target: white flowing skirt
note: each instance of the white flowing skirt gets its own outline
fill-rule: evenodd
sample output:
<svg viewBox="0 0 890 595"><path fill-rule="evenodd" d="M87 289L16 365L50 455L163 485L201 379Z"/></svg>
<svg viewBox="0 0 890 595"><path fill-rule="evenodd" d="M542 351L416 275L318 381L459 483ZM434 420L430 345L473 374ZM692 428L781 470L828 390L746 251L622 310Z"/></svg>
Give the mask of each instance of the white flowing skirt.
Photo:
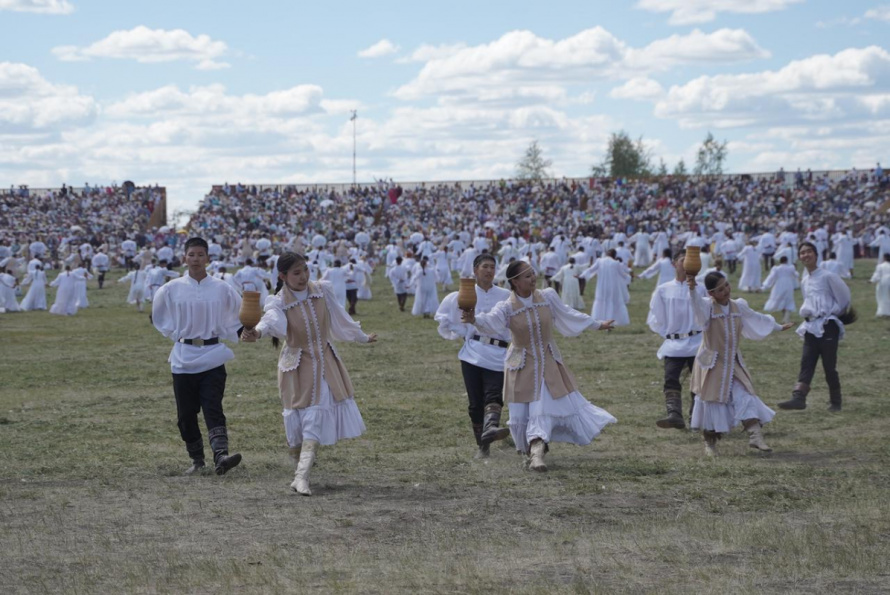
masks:
<svg viewBox="0 0 890 595"><path fill-rule="evenodd" d="M588 445L608 424L617 423L617 419L605 410L594 405L576 391L558 399L553 399L546 384L542 382L539 400L528 403L509 403L510 419L508 425L517 450L524 453L529 452L529 442L540 437L545 442L564 442L580 445Z"/></svg>
<svg viewBox="0 0 890 595"><path fill-rule="evenodd" d="M746 420L751 419L758 419L762 425L769 422L775 417L775 412L767 406L756 396L749 393L742 384L733 381L729 403L721 403L702 401L699 396L695 396L690 428L726 433Z"/></svg>
<svg viewBox="0 0 890 595"><path fill-rule="evenodd" d="M301 445L304 440L313 439L326 446L333 445L340 440L358 437L364 433L366 428L354 399L348 398L336 403L326 381L322 380L322 389L319 404L300 409L286 409L282 412L288 445L293 448Z"/></svg>

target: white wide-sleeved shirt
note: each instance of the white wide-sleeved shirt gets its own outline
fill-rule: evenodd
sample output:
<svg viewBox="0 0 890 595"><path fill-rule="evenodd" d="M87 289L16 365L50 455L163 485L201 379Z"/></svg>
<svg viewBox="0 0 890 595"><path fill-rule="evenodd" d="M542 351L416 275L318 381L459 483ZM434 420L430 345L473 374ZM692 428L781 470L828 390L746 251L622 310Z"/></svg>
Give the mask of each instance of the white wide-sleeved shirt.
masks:
<svg viewBox="0 0 890 595"><path fill-rule="evenodd" d="M839 338L843 338L845 333L844 325L837 317L845 312L851 303L851 292L845 282L836 274L821 268L817 268L801 281L801 289L804 300L799 312L800 316L805 319L796 330L797 334L802 337L808 332L817 337L822 337L824 325L830 320L835 320L840 330Z"/></svg>
<svg viewBox="0 0 890 595"><path fill-rule="evenodd" d="M166 337L175 342L168 359L171 365L171 371L176 374L196 374L215 368L234 358L234 354L230 348L221 342L207 346L186 345L180 339L207 339L216 338L232 341L238 341L237 331L241 326L239 319L241 299L236 290L224 281L208 276L198 282L187 274L172 280L161 287L155 295L152 310L152 320L155 327Z"/></svg>
<svg viewBox="0 0 890 595"><path fill-rule="evenodd" d="M474 325L461 322L461 311L457 305L458 292L452 292L443 299L435 315L435 319L439 324L438 333L447 340L463 339L464 343L458 355L458 360L493 371L502 372L507 349L490 343L487 339L495 339L510 343L510 331L488 335L477 329ZM487 292L476 284L477 303L475 310L476 316L489 312L500 302L508 299L511 293L509 290L493 285ZM474 335L481 339L473 339Z"/></svg>
<svg viewBox="0 0 890 595"><path fill-rule="evenodd" d="M687 283L675 280L657 286L652 295L647 323L652 331L665 339L657 353L657 357L660 361L665 357L693 357L697 353L702 341L702 327L695 322L691 294ZM697 285L696 292L700 297L705 298L707 294L703 286ZM694 335L676 339L666 338L674 334L687 335L693 332L698 332Z"/></svg>
<svg viewBox="0 0 890 595"><path fill-rule="evenodd" d="M323 280L316 282L324 296L329 316L329 330L333 340L365 343L369 342L369 336L362 331L360 322L353 320L336 296L333 284ZM278 294L272 295L267 298L264 307L264 316L256 328L264 336L270 335L285 341L287 337L287 320L282 292L287 291L291 292L295 299L294 304L298 304L306 300L309 295L308 289L301 291L294 291L285 286Z"/></svg>
<svg viewBox="0 0 890 595"><path fill-rule="evenodd" d="M548 288L540 291L550 308L554 327L558 332L567 337L574 337L589 329L598 330L603 322L598 320L564 304L554 289ZM490 312L476 317L476 327L481 330L488 336L497 336L509 332L509 323L512 312L512 306L507 299L495 305ZM533 295L527 298L517 297L524 306L530 306L533 302Z"/></svg>

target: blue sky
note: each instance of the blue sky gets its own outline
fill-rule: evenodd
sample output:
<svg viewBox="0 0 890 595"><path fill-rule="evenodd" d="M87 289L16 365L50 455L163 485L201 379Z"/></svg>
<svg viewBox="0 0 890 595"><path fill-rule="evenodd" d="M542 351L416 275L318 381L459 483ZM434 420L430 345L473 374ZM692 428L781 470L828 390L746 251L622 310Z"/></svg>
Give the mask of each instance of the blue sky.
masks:
<svg viewBox="0 0 890 595"><path fill-rule="evenodd" d="M385 176L401 181L509 178L528 144L537 139L556 176L584 176L601 160L610 134L622 130L645 141L657 162L694 164L696 150L709 131L729 144L729 172L869 167L886 157L890 133L890 2L791 0L635 0L625 3L590 1L361 2L212 2L201 0L136 2L72 0L0 0L0 183L48 187L130 181L167 185L172 208L193 208L213 183L349 183L352 179L352 109L357 110L358 181Z"/></svg>

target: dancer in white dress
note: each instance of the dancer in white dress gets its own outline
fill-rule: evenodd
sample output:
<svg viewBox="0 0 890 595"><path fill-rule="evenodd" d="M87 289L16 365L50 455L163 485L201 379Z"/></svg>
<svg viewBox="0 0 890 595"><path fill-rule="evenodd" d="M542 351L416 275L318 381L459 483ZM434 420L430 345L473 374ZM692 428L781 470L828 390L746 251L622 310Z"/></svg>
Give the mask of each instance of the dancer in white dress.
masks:
<svg viewBox="0 0 890 595"><path fill-rule="evenodd" d="M290 488L299 494L310 496L309 476L319 445L332 445L340 440L357 437L365 432L365 426L354 399L354 389L346 369L332 344L332 340L373 343L378 335L364 333L359 322L353 321L335 295L331 282L310 282L308 266L304 257L288 251L277 261L278 281L275 295L266 300L264 315L255 329L244 329L241 341L253 342L265 335L271 335L276 346L281 339L285 341L278 360L278 382L283 411L285 431L291 455L295 462L295 476Z"/></svg>
<svg viewBox="0 0 890 595"><path fill-rule="evenodd" d="M772 268L763 285L767 289L771 289L770 295L763 309L768 312L783 311L783 322L789 322L791 313L797 309L795 302L794 292L799 286L799 280L797 270L789 264L787 256L782 256L779 264Z"/></svg>
<svg viewBox="0 0 890 595"><path fill-rule="evenodd" d="M883 261L877 266L873 275L869 281L876 284L875 295L877 306L876 316L881 317L890 317L890 253L884 255Z"/></svg>
<svg viewBox="0 0 890 595"><path fill-rule="evenodd" d="M42 265L37 265L25 278L23 285L31 284L27 293L20 305L22 309L27 311L47 309L46 292L47 277Z"/></svg>
<svg viewBox="0 0 890 595"><path fill-rule="evenodd" d="M412 308L412 315L416 316L421 315L425 318L430 318L434 316L438 308L439 304L437 293L437 276L426 257L422 257L420 261L414 267L409 285L414 287L415 291L415 296Z"/></svg>
<svg viewBox="0 0 890 595"><path fill-rule="evenodd" d="M54 304L50 309L50 313L60 315L74 315L77 311L76 278L71 274L70 265L66 265L65 271L61 272L49 285L57 288L57 291Z"/></svg>
<svg viewBox="0 0 890 595"><path fill-rule="evenodd" d="M533 268L523 261L516 261L508 267L507 278L513 290L510 298L495 305L490 312L476 316L472 311L465 311L462 319L489 336L502 334L509 330L512 340L505 359L504 399L509 405L511 435L518 450L529 455L529 470L547 471L544 457L550 442L566 442L581 445L589 444L607 425L617 421L611 414L587 401L579 392L574 378L562 361L562 357L552 337L553 328L567 336L576 336L585 330L610 330L613 320L598 321L565 305L553 289L536 290L536 276Z"/></svg>
<svg viewBox="0 0 890 595"><path fill-rule="evenodd" d="M711 273L705 277L705 287L710 297L695 295L696 282L693 276L688 277L695 322L704 329L702 342L693 365L691 391L696 394L690 427L702 430L706 452L710 456L717 456L716 446L720 436L741 423L749 435L749 446L762 451L773 450L764 442L761 427L773 419L775 412L765 405L755 394L752 380L740 351L739 342L741 337L762 340L774 331L790 329L793 323L779 325L772 316L754 312L743 299L732 300L729 282L721 273Z"/></svg>

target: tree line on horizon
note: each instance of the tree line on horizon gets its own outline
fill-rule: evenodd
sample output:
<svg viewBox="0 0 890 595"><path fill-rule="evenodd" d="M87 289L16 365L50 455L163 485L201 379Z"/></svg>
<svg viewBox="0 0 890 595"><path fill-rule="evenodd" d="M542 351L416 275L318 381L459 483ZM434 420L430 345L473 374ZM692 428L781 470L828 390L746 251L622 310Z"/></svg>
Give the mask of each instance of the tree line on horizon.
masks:
<svg viewBox="0 0 890 595"><path fill-rule="evenodd" d="M685 176L690 174L683 159L678 162L672 171L668 170L667 164L660 157L657 167L653 162L651 150L645 147L642 136L634 140L624 130L611 133L603 160L591 167L591 175L598 177L625 178L641 178L670 175ZM724 164L728 155L727 141L720 142L715 139L712 133L708 132L698 151L695 165L691 173L697 176L712 176L722 174ZM533 140L526 149L524 154L517 164L516 175L517 179L530 181L552 178L549 171L553 161L544 158L543 150L537 140Z"/></svg>

